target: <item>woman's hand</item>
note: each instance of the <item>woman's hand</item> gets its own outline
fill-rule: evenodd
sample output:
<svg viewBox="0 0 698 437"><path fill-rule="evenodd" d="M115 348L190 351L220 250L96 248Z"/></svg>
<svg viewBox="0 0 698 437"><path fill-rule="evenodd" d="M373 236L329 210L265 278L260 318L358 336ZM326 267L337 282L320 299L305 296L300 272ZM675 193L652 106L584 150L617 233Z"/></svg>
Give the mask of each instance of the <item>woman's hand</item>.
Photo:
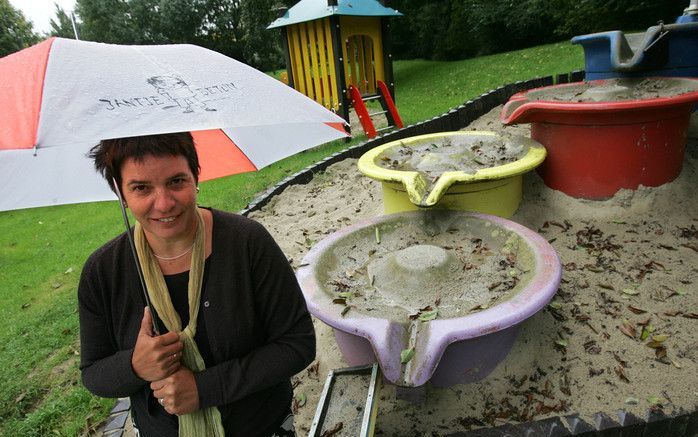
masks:
<svg viewBox="0 0 698 437"><path fill-rule="evenodd" d="M131 361L132 367L137 376L146 381L155 381L163 379L177 371L180 367L181 352L183 348L183 343L181 342L177 333L171 332L158 336L153 336L152 327L152 315L146 306Z"/></svg>
<svg viewBox="0 0 698 437"><path fill-rule="evenodd" d="M153 382L150 385L154 396L169 414L181 415L193 412L199 409L199 402L198 389L193 373L185 367L181 367L180 369L165 379Z"/></svg>

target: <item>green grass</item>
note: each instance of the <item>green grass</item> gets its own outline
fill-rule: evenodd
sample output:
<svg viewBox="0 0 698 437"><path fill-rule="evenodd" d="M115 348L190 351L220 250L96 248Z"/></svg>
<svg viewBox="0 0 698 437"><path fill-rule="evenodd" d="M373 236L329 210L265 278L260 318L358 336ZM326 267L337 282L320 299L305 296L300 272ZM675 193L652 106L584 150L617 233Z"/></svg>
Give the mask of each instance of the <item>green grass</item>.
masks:
<svg viewBox="0 0 698 437"><path fill-rule="evenodd" d="M81 385L78 368L79 356L76 290L81 266L92 251L122 230L119 208L115 202L96 203L0 212L0 319L3 323L0 338L0 436L69 436L86 434L106 417L114 401L92 397ZM417 60L395 62L394 67L398 109L405 123L410 124L437 116L462 103L500 85L551 74L564 73L584 67L582 49L566 42L507 53L454 62L437 62ZM287 176L328 155L365 139L361 136L350 143L338 141L296 155L257 172L223 178L202 184L199 203L230 211L239 211L260 192Z"/></svg>
<svg viewBox="0 0 698 437"><path fill-rule="evenodd" d="M565 42L500 54L453 62L443 62L416 60L395 62L394 66L396 103L404 121L409 124L430 118L494 88L521 80L573 71L584 68L583 53L581 47Z"/></svg>

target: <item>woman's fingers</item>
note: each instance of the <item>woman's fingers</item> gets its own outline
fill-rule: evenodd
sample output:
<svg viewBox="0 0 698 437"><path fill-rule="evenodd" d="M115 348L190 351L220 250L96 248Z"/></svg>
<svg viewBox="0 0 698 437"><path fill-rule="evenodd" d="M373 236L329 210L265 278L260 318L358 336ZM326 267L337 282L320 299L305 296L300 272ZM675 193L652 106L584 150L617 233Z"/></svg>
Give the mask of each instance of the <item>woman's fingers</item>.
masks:
<svg viewBox="0 0 698 437"><path fill-rule="evenodd" d="M174 332L168 332L164 334L157 337L159 341L162 346L167 346L176 343L181 343L180 339L178 334Z"/></svg>
<svg viewBox="0 0 698 437"><path fill-rule="evenodd" d="M181 368L181 364L179 360L175 361L170 365L170 366L167 371L168 375L170 375L176 372L177 371Z"/></svg>
<svg viewBox="0 0 698 437"><path fill-rule="evenodd" d="M154 396L163 406L168 413L173 414L185 414L199 409L198 398L198 389L192 372L185 368L183 368L161 381L156 381L150 384Z"/></svg>
<svg viewBox="0 0 698 437"><path fill-rule="evenodd" d="M167 366L174 361L180 361L182 354L183 346L181 342L179 342L160 348L158 351L158 361L164 365L162 366Z"/></svg>

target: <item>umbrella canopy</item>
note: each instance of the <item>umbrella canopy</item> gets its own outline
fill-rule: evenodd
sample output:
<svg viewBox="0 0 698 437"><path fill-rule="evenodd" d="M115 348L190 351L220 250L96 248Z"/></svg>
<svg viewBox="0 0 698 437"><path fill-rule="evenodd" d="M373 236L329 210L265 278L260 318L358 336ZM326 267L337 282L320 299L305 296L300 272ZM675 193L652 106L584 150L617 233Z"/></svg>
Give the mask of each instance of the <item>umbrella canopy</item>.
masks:
<svg viewBox="0 0 698 437"><path fill-rule="evenodd" d="M103 139L186 131L192 132L202 167L200 181L257 169L308 148L346 136L343 119L291 88L261 72L216 52L192 45L126 46L52 38L39 44L0 59L0 178L0 211L41 206L115 199L107 185L94 170L86 154L91 147Z"/></svg>

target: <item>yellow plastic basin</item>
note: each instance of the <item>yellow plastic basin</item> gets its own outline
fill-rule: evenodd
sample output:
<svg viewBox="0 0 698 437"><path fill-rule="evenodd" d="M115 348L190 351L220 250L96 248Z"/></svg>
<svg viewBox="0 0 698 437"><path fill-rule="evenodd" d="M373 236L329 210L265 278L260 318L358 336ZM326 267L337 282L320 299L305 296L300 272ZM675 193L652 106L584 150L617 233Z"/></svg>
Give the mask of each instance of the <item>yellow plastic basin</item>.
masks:
<svg viewBox="0 0 698 437"><path fill-rule="evenodd" d="M546 150L541 144L529 138L519 137L505 138L493 132L485 131L454 131L416 136L388 143L368 151L358 160L358 168L365 175L381 182L383 187L384 209L386 214L433 207L447 209L481 212L507 218L512 216L518 208L522 195L522 175L540 165L546 157ZM479 169L470 173L463 171L444 171L434 183L430 184L424 174L418 171L407 171L386 168L378 164L389 149L422 146L429 141L441 142L447 139L468 143L473 142L499 140L522 146L524 151L518 160L501 165Z"/></svg>

